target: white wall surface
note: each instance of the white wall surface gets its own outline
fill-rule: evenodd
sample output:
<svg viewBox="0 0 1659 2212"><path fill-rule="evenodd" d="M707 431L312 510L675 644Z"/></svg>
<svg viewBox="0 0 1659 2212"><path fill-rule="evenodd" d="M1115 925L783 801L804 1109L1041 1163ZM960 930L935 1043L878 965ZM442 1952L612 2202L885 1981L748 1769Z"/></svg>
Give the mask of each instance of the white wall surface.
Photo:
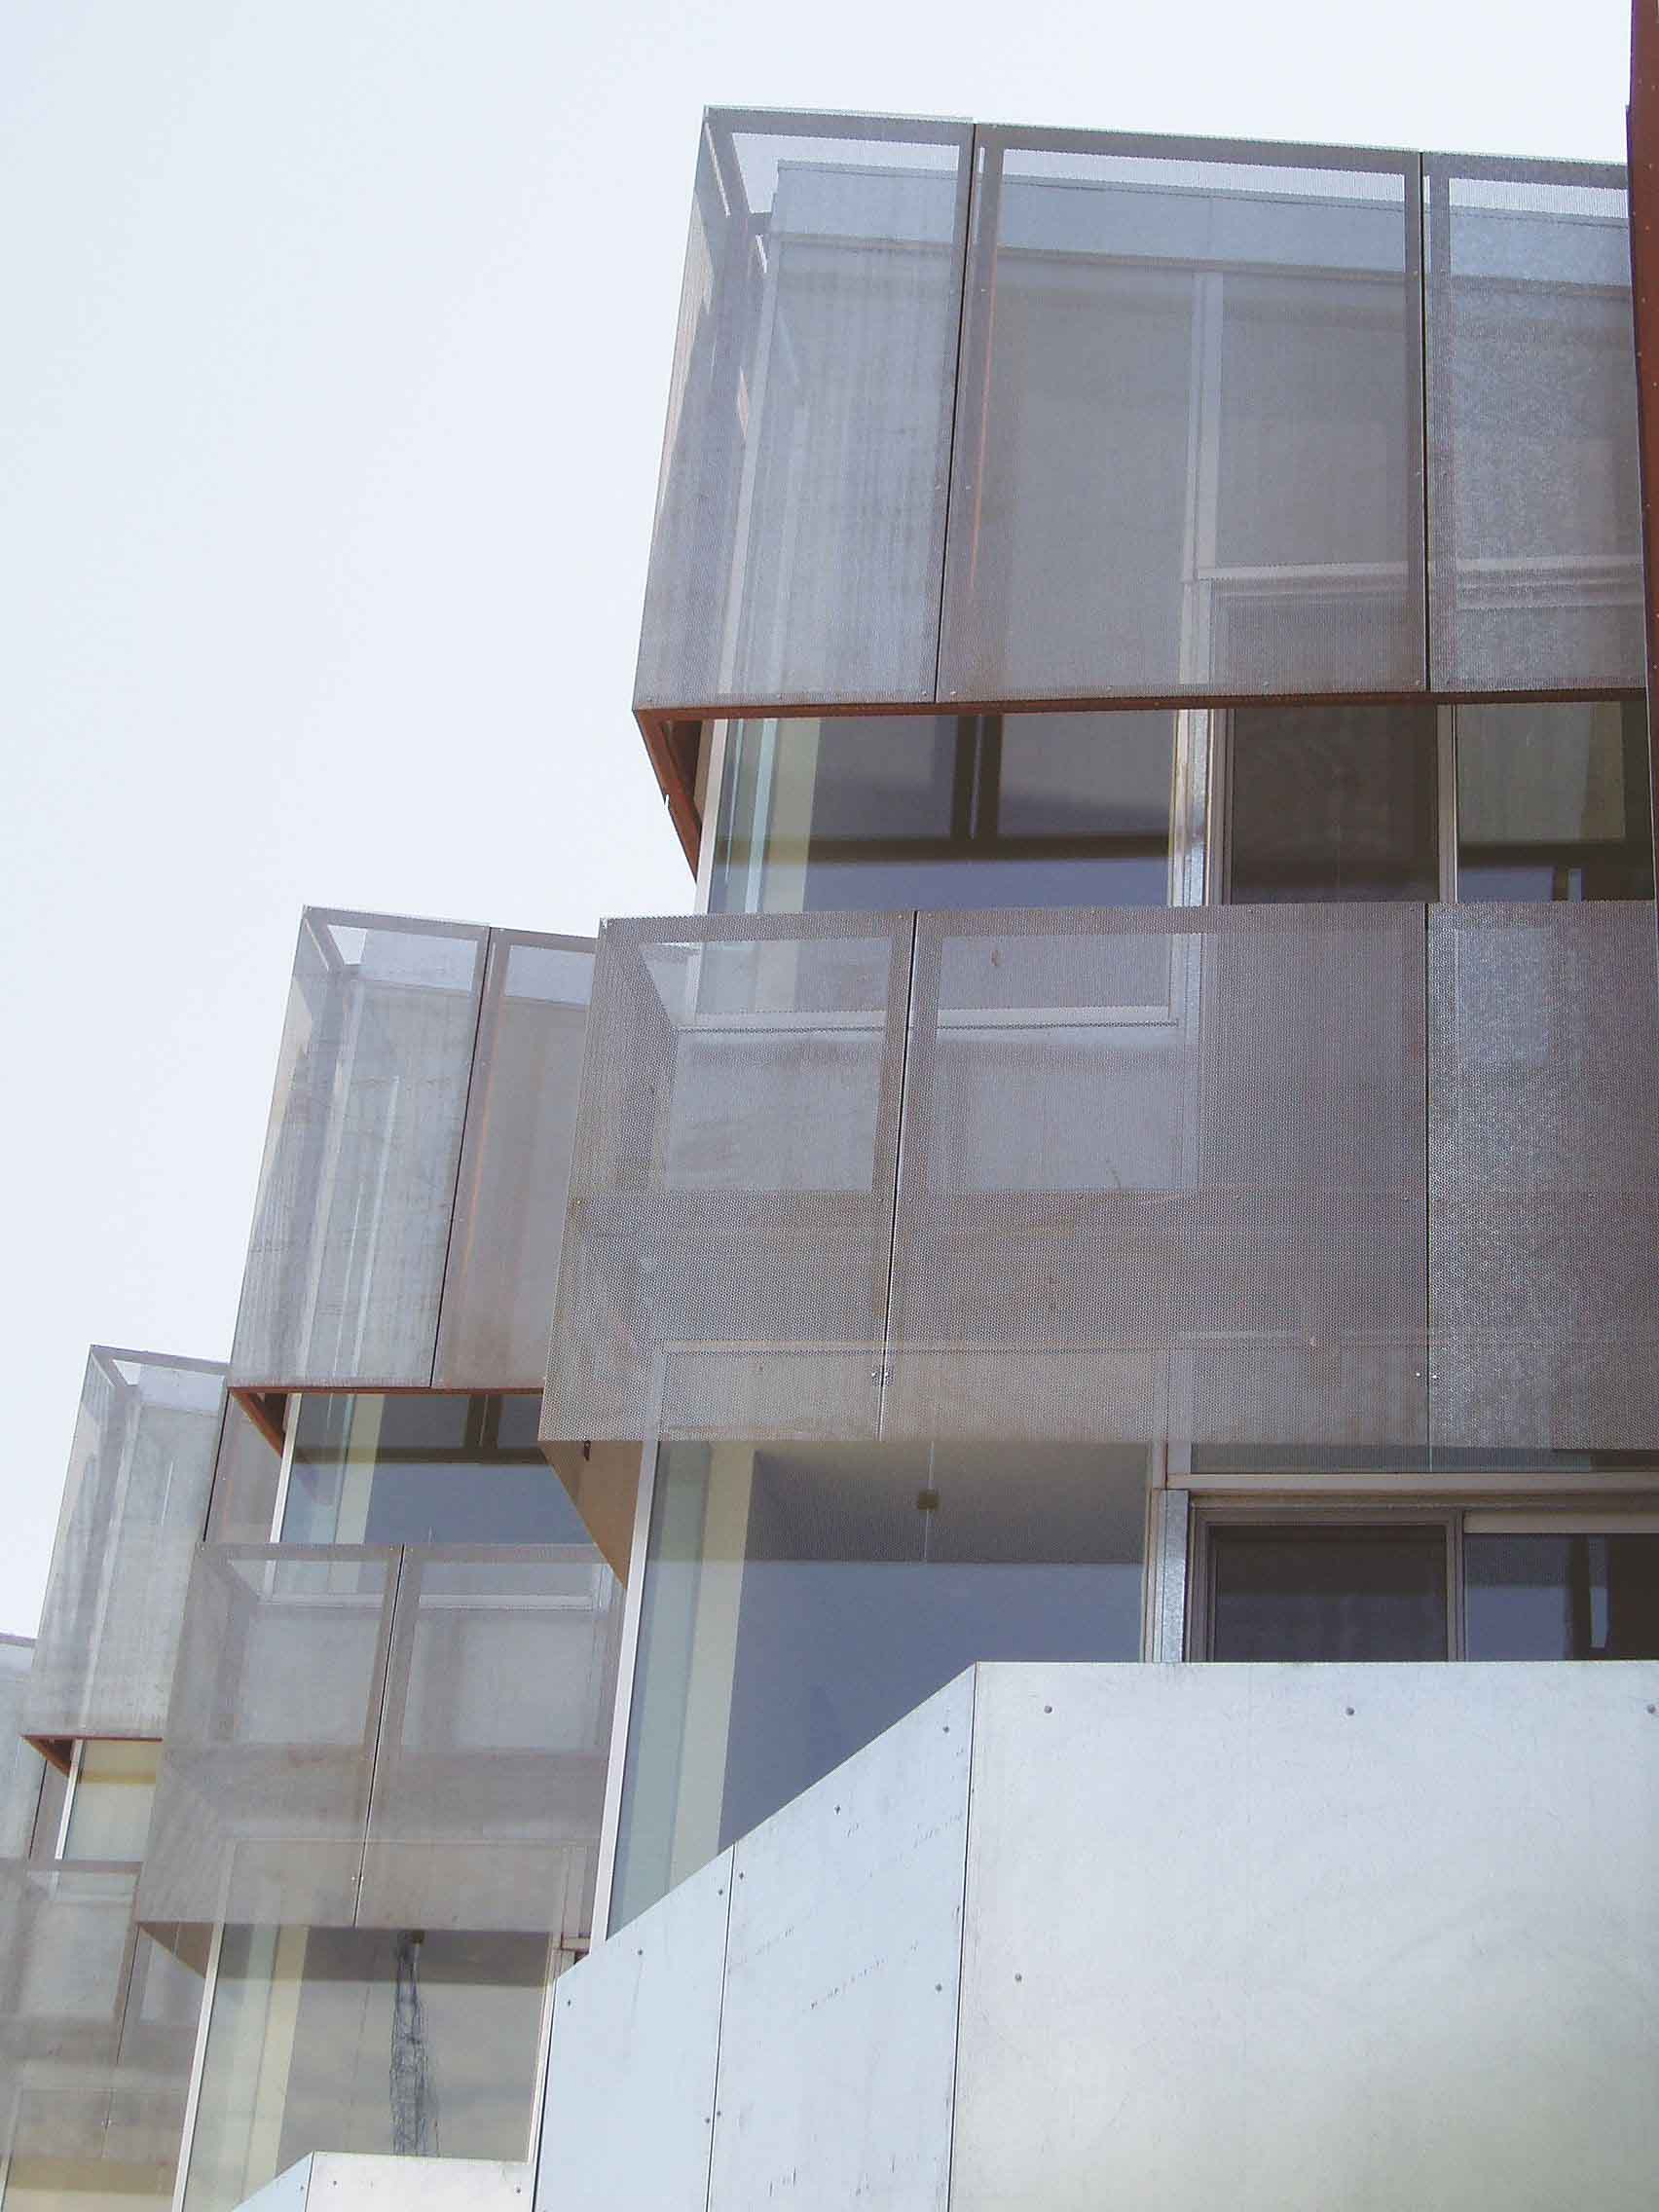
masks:
<svg viewBox="0 0 1659 2212"><path fill-rule="evenodd" d="M750 2212L772 2203L816 2212L868 2203L899 2212L1081 2212L1157 2205L1161 2212L1649 2212L1659 2157L1659 1663L1342 1667L983 1666L961 1677L609 1941L562 1980L537 2197L538 2212ZM691 2121L718 2037L712 2157ZM579 2170L550 2155L586 2128L590 2153ZM685 2051L701 2069L688 2098Z"/></svg>

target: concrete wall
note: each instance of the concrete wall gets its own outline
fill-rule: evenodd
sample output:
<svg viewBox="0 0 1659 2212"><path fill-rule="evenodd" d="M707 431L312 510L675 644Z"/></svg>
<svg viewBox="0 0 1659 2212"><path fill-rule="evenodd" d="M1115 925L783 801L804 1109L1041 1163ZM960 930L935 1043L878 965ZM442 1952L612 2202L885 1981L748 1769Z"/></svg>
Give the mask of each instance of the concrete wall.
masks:
<svg viewBox="0 0 1659 2212"><path fill-rule="evenodd" d="M1659 2167L1659 1663L1267 1667L981 1667L961 1677L596 1952L560 1983L536 2202L539 2212L841 2212L856 2203L912 2212L1098 2212L1101 2206L1244 2212L1646 2212Z"/></svg>

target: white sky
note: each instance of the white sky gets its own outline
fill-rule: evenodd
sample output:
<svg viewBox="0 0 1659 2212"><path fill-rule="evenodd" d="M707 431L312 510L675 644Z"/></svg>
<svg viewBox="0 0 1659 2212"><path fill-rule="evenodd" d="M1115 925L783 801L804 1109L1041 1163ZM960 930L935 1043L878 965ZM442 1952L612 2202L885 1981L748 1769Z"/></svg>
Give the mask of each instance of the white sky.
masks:
<svg viewBox="0 0 1659 2212"><path fill-rule="evenodd" d="M1623 0L1181 1L1181 5L835 0L833 7L680 0L0 0L0 744L4 744L6 1009L0 1148L10 1178L0 1482L0 1631L34 1629L88 1342L224 1356L232 1327L298 910L306 901L586 933L601 914L681 910L692 892L627 710L701 104L863 109L1101 128L1622 159L1629 12Z"/></svg>

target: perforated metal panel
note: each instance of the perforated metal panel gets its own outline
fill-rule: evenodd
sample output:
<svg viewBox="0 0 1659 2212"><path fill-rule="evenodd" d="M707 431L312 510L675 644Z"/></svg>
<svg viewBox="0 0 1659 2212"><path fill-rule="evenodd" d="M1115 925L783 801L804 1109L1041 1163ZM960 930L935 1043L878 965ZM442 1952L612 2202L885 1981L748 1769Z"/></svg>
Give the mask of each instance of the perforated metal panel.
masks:
<svg viewBox="0 0 1659 2212"><path fill-rule="evenodd" d="M551 1931L568 1942L588 1936L613 1703L620 1608L614 1577L590 1547L407 1551L402 1568L370 1817L358 1922L363 1926Z"/></svg>
<svg viewBox="0 0 1659 2212"><path fill-rule="evenodd" d="M1428 358L1431 671L1437 691L1635 687L1643 682L1640 498L1627 203L1622 168L1430 155L1423 161Z"/></svg>
<svg viewBox="0 0 1659 2212"><path fill-rule="evenodd" d="M130 1867L0 1862L0 2157L94 2161L113 2194L135 2185L121 2167L166 2167L176 2155L203 1981L202 1960L185 1944L178 1952L134 1926L132 1917L135 1870Z"/></svg>
<svg viewBox="0 0 1659 2212"><path fill-rule="evenodd" d="M492 931L479 1036L467 1098L463 1150L445 1270L435 1380L441 1389L540 1388L556 1286L593 963L592 940Z"/></svg>
<svg viewBox="0 0 1659 2212"><path fill-rule="evenodd" d="M141 1916L146 1920L350 1926L355 1912L375 1747L383 1702L399 1556L395 1549L229 1546L203 1550L193 1571L140 1894Z"/></svg>
<svg viewBox="0 0 1659 2212"><path fill-rule="evenodd" d="M948 536L939 698L971 700L1413 689L1423 685L1420 440L1422 423L1418 166L1414 156L981 128L977 147Z"/></svg>
<svg viewBox="0 0 1659 2212"><path fill-rule="evenodd" d="M877 1424L912 916L828 914L611 922L600 941L542 1430L543 1438L630 1439L647 1435L874 1437Z"/></svg>
<svg viewBox="0 0 1659 2212"><path fill-rule="evenodd" d="M588 1932L614 1688L619 1610L612 1574L590 1547L243 1547L203 1550L194 1578L139 1899L145 1921L557 1931L573 1939Z"/></svg>
<svg viewBox="0 0 1659 2212"><path fill-rule="evenodd" d="M893 1276L892 1343L883 1432L891 1436L1064 1437L1103 1441L1420 1449L1425 1440L1424 1355L1423 908L1402 905L921 916L918 930Z"/></svg>
<svg viewBox="0 0 1659 2212"><path fill-rule="evenodd" d="M704 117L636 687L637 704L686 707L719 702L928 700L933 691L972 129L959 124L713 110Z"/></svg>
<svg viewBox="0 0 1659 2212"><path fill-rule="evenodd" d="M23 1858L28 1852L44 1770L40 1754L23 1739L22 1731L32 1645L22 1641L0 1640L0 1860Z"/></svg>
<svg viewBox="0 0 1659 2212"><path fill-rule="evenodd" d="M1434 908L1430 928L1430 1095L1431 1437L1435 1447L1569 1451L1652 1448L1659 1437L1659 1283L1653 1258L1659 1243L1659 1008L1656 1004L1654 907L1643 903Z"/></svg>
<svg viewBox="0 0 1659 2212"><path fill-rule="evenodd" d="M234 1384L260 1387L327 1382L427 1385L431 1381L441 1286L478 1016L487 932L478 929L312 909L301 926L231 1365Z"/></svg>
<svg viewBox="0 0 1659 2212"><path fill-rule="evenodd" d="M39 1737L159 1735L165 1718L191 1561L204 1527L221 1417L224 1368L216 1365L95 1346L89 1354L43 1612L23 1712L26 1732Z"/></svg>

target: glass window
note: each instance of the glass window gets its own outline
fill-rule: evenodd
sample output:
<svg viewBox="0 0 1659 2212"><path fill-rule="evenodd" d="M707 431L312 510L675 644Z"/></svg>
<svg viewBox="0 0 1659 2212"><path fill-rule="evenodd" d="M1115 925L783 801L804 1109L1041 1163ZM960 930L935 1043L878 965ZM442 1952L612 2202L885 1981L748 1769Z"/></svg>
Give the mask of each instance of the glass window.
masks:
<svg viewBox="0 0 1659 2212"><path fill-rule="evenodd" d="M1464 1548L1466 1655L1472 1659L1659 1659L1659 1533L1541 1533L1466 1534Z"/></svg>
<svg viewBox="0 0 1659 2212"><path fill-rule="evenodd" d="M967 907L1160 905L1167 903L1175 715L1165 711L952 717L858 717L733 721L729 724L724 784L710 892L712 912L782 912Z"/></svg>
<svg viewBox="0 0 1659 2212"><path fill-rule="evenodd" d="M1210 1658L1219 1661L1377 1661L1442 1660L1448 1656L1447 1540L1443 1526L1410 1527L1218 1527L1210 1531Z"/></svg>
<svg viewBox="0 0 1659 2212"><path fill-rule="evenodd" d="M1140 1651L1146 1477L1144 1455L1107 1449L673 1445L658 1456L611 1924L620 1925L979 1659L1133 1661Z"/></svg>
<svg viewBox="0 0 1659 2212"><path fill-rule="evenodd" d="M1458 819L1457 888L1459 902L1534 902L1653 898L1652 831L1645 704L1640 699L1460 707L1456 718Z"/></svg>
<svg viewBox="0 0 1659 2212"><path fill-rule="evenodd" d="M281 1455L279 1447L235 1397L228 1397L215 1468L207 1529L210 1543L263 1543L270 1540L280 1478ZM284 1402L278 1397L270 1412L277 1423L284 1418Z"/></svg>
<svg viewBox="0 0 1659 2212"><path fill-rule="evenodd" d="M130 1741L88 1741L82 1744L73 1785L63 1857L80 1861L137 1862L142 1859L149 1828L161 1748L158 1743Z"/></svg>
<svg viewBox="0 0 1659 2212"><path fill-rule="evenodd" d="M519 2160L527 2158L550 1948L545 1935L230 1926L223 1933L184 2201L188 2212L228 2212L296 2160L313 2151Z"/></svg>
<svg viewBox="0 0 1659 2212"><path fill-rule="evenodd" d="M581 1543L590 1541L578 1514L536 1444L539 1399L530 1395L366 1394L305 1394L300 1401L280 1540L305 1544L498 1543Z"/></svg>
<svg viewBox="0 0 1659 2212"><path fill-rule="evenodd" d="M1361 901L1435 901L1439 896L1437 822L1439 782L1437 716L1432 706L1332 706L1234 710L1228 789L1229 842L1227 897L1234 903Z"/></svg>

